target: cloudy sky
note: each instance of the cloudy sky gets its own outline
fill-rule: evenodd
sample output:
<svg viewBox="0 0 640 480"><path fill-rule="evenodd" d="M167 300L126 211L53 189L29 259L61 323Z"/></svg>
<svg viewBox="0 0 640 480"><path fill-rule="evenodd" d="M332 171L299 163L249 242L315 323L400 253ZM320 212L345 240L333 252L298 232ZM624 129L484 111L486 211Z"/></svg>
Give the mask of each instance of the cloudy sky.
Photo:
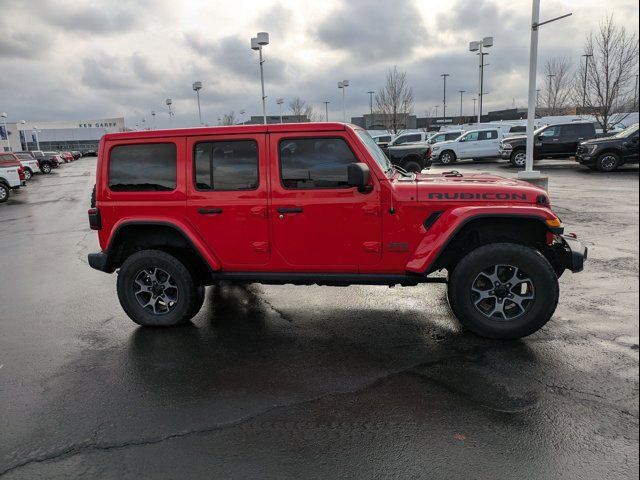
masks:
<svg viewBox="0 0 640 480"><path fill-rule="evenodd" d="M422 116L442 100L441 73L448 73L449 108L458 110L457 90L467 90L466 113L472 110L471 96L477 91L477 58L468 51L468 42L492 34L496 41L487 58L485 105L491 110L526 105L526 95L531 0L320 0L233 0L15 0L2 2L0 13L0 110L7 112L11 121L76 120L124 115L130 127L155 110L157 127L169 125L164 99L171 96L175 112L174 125L187 126L197 123L197 107L191 85L196 79L202 81L203 121L214 124L224 112L246 110L247 114L261 114L257 53L249 48L250 37L260 30L270 32L271 44L265 48L265 80L269 114L278 114L277 98L301 97L323 112L323 100L331 101L330 118L341 119L341 98L336 81L349 78L351 85L347 91L347 116L368 112L368 91L382 87L386 70L396 65L406 73L416 100L415 113ZM573 11L571 18L543 27L540 45L540 61L553 56L566 56L579 63L585 35L607 14L631 31L638 32L638 0L542 0L541 20Z"/></svg>

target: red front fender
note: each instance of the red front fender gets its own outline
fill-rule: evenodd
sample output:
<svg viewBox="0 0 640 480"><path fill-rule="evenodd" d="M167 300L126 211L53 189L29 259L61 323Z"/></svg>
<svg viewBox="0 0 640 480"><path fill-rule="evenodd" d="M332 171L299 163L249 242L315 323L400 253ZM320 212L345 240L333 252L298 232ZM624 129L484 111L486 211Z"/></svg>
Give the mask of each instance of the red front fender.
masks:
<svg viewBox="0 0 640 480"><path fill-rule="evenodd" d="M461 228L470 221L481 218L525 218L538 220L544 223L546 220L557 219L556 215L548 208L532 206L464 206L445 211L428 230L415 250L412 257L406 265L406 271L414 273L425 273Z"/></svg>

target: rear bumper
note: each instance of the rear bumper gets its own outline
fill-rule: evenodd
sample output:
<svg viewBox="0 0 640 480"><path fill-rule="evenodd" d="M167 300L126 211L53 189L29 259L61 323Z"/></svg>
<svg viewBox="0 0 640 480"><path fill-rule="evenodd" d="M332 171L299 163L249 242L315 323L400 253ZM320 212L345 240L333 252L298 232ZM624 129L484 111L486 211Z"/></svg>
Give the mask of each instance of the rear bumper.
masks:
<svg viewBox="0 0 640 480"><path fill-rule="evenodd" d="M90 267L97 270L107 273L112 273L114 270L109 263L107 254L103 252L96 253L88 253L88 262Z"/></svg>
<svg viewBox="0 0 640 480"><path fill-rule="evenodd" d="M561 242L565 252L563 260L564 266L569 270L575 273L582 271L584 268L584 264L588 256L588 249L579 241L574 236L568 235L559 235L558 237Z"/></svg>

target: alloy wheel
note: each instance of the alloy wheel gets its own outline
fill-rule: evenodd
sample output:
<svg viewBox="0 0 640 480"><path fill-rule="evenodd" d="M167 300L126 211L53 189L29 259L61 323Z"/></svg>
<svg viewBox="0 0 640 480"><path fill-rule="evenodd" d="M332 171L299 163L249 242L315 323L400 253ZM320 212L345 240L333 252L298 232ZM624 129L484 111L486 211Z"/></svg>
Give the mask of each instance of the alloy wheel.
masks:
<svg viewBox="0 0 640 480"><path fill-rule="evenodd" d="M533 303L535 296L534 283L528 275L517 267L509 265L495 265L478 274L472 284L471 289L472 304L484 316L490 319L500 321L508 321L516 319L526 313Z"/></svg>
<svg viewBox="0 0 640 480"><path fill-rule="evenodd" d="M615 170L616 167L618 162L616 157L612 155L604 155L600 160L600 166L602 170L607 172Z"/></svg>
<svg viewBox="0 0 640 480"><path fill-rule="evenodd" d="M514 157L514 164L518 167L524 167L526 163L526 153L524 152L518 152Z"/></svg>
<svg viewBox="0 0 640 480"><path fill-rule="evenodd" d="M156 267L142 269L136 276L133 285L134 295L140 306L154 315L162 315L171 312L176 306L179 299L178 293L178 288L174 280L168 272Z"/></svg>

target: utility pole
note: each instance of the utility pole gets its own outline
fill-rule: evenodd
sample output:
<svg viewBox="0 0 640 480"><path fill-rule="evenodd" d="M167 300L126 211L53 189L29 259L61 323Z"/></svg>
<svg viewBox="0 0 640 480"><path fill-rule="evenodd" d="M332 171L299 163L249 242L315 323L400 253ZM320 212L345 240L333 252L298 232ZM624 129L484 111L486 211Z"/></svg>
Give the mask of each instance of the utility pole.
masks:
<svg viewBox="0 0 640 480"><path fill-rule="evenodd" d="M443 79L443 117L446 117L446 84L447 78L451 75L447 73L443 74L440 75Z"/></svg>

